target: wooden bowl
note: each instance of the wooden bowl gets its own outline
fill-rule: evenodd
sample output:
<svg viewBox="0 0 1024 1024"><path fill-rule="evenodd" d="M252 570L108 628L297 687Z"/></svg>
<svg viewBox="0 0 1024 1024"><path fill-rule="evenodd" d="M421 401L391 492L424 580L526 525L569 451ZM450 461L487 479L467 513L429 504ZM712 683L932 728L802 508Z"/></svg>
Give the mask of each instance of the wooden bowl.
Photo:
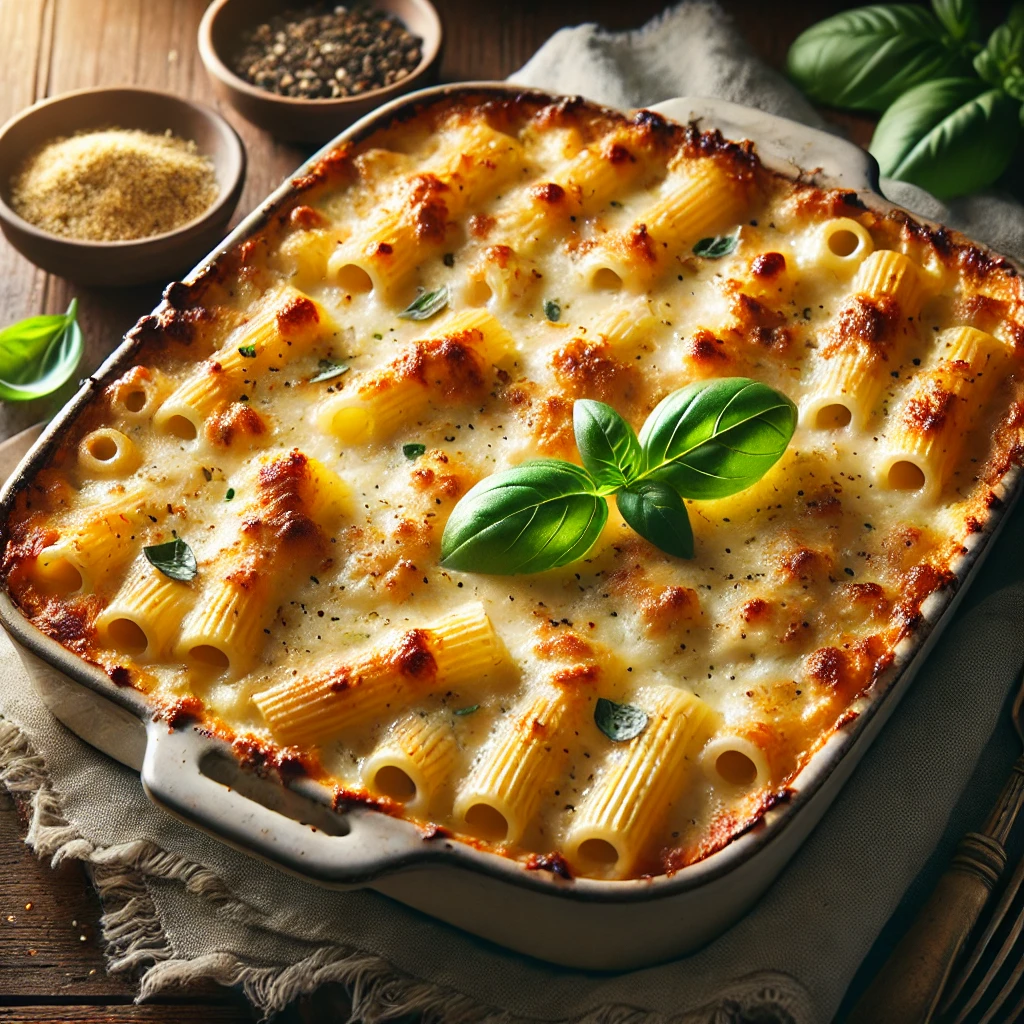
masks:
<svg viewBox="0 0 1024 1024"><path fill-rule="evenodd" d="M232 71L233 59L241 48L244 33L289 8L303 7L297 0L214 0L207 9L199 26L198 41L200 54L217 97L233 107L245 118L281 140L324 144L350 124L386 101L429 84L437 77L441 54L442 26L436 10L429 0L370 0L369 5L386 11L401 20L410 31L422 39L420 63L400 82L355 96L332 99L304 99L279 96L249 83Z"/></svg>
<svg viewBox="0 0 1024 1024"><path fill-rule="evenodd" d="M30 261L52 273L85 285L123 286L181 277L209 252L224 235L245 183L246 153L237 133L218 113L204 106L160 91L132 88L104 88L73 91L31 106L0 128L0 229L11 244ZM194 141L199 151L213 161L219 190L217 199L202 215L175 230L142 239L110 242L79 240L52 234L23 220L11 207L11 182L25 159L37 148L51 140L83 131L111 127L139 129L155 133L169 131L181 138Z"/></svg>

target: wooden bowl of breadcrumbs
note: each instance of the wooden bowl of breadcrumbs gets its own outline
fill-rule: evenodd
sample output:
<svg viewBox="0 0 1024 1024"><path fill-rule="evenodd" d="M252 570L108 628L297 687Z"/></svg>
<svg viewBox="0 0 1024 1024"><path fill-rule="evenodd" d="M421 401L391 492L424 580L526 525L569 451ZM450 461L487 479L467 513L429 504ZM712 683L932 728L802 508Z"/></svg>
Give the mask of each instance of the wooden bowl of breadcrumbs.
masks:
<svg viewBox="0 0 1024 1024"><path fill-rule="evenodd" d="M223 238L245 182L246 152L236 132L218 113L204 106L163 92L132 88L103 88L71 92L31 106L0 128L0 230L15 249L42 269L84 285L118 287L182 277Z"/></svg>

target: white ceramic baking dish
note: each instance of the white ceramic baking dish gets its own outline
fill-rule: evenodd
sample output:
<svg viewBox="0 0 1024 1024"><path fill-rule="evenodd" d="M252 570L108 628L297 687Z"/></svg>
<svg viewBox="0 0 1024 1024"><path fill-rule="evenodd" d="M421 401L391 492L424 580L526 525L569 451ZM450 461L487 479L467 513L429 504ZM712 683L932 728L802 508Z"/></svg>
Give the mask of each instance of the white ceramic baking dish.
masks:
<svg viewBox="0 0 1024 1024"><path fill-rule="evenodd" d="M695 949L721 933L747 911L781 871L822 816L899 701L980 566L1021 488L1021 473L1013 468L1002 482L1000 498L983 530L971 536L969 550L954 568L958 582L928 597L918 629L901 643L892 666L791 783L785 796L748 831L708 858L667 876L629 881L571 880L483 851L364 807L333 809L331 792L303 777L287 782L256 777L239 767L228 745L190 726L169 729L137 691L114 686L103 672L79 659L27 622L6 591L0 592L0 620L18 642L45 701L59 719L93 746L137 770L150 797L178 816L238 848L313 881L336 887L366 886L489 940L541 959L580 968L622 970L669 959ZM728 139L752 139L764 164L788 176L810 175L819 186L855 189L868 207L883 213L894 208L877 192L877 168L865 151L834 136L751 109L712 99L675 99L651 108L670 118L719 128ZM0 521L4 522L21 480L34 472L60 438L63 428L95 393L131 363L135 344L129 336L42 435L0 493ZM430 89L390 103L354 125L297 172L299 176L336 142L361 137L421 101L457 91L515 94L524 91L505 85L474 84ZM223 252L259 229L279 204L295 193L287 181L190 275L191 280Z"/></svg>

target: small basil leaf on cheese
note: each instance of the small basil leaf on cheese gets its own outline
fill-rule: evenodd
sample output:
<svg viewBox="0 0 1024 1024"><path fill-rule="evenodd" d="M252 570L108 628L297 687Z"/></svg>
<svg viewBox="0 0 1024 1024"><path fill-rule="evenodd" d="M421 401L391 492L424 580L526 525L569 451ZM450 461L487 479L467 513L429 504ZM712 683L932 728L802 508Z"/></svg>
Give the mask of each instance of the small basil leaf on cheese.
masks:
<svg viewBox="0 0 1024 1024"><path fill-rule="evenodd" d="M333 379L347 372L350 367L346 364L339 363L326 359L320 359L318 362L318 373L310 379L310 383L317 383Z"/></svg>
<svg viewBox="0 0 1024 1024"><path fill-rule="evenodd" d="M450 300L449 288L446 284L433 291L421 291L409 306L398 314L398 318L420 321L429 319L446 308Z"/></svg>
<svg viewBox="0 0 1024 1024"><path fill-rule="evenodd" d="M480 706L479 703L469 706L454 710L453 714L457 716L468 716L479 710Z"/></svg>
<svg viewBox="0 0 1024 1024"><path fill-rule="evenodd" d="M255 343L238 347L239 354L246 358L255 358L257 353Z"/></svg>
<svg viewBox="0 0 1024 1024"><path fill-rule="evenodd" d="M229 487L226 492L224 500L229 501L234 498L236 493L234 488Z"/></svg>
<svg viewBox="0 0 1024 1024"><path fill-rule="evenodd" d="M35 316L18 322L0 331L0 399L11 402L26 401L50 394L62 386L73 374L81 358L84 348L83 336L77 321L77 299L72 299L65 314Z"/></svg>
<svg viewBox="0 0 1024 1024"><path fill-rule="evenodd" d="M732 234L727 235L701 238L693 247L693 254L704 258L717 259L732 254L737 247L739 239L739 227Z"/></svg>
<svg viewBox="0 0 1024 1024"><path fill-rule="evenodd" d="M607 499L597 492L594 480L579 466L558 460L537 460L492 475L479 482L457 503L445 528L441 546L441 564L443 568L497 575L544 572L583 557L596 541L608 518Z"/></svg>
<svg viewBox="0 0 1024 1024"><path fill-rule="evenodd" d="M643 457L639 442L631 426L609 405L594 400L579 399L573 405L573 423L576 442L583 465L597 482L611 491L627 486L640 473Z"/></svg>
<svg viewBox="0 0 1024 1024"><path fill-rule="evenodd" d="M556 300L549 299L545 301L543 306L545 317L551 322L559 322L561 315L561 308L560 303Z"/></svg>
<svg viewBox="0 0 1024 1024"><path fill-rule="evenodd" d="M407 460L414 461L425 454L426 446L421 443L407 443L402 445L403 454Z"/></svg>
<svg viewBox="0 0 1024 1024"><path fill-rule="evenodd" d="M693 534L685 507L679 494L666 484L652 480L639 483L619 492L616 497L617 507L627 524L638 534L664 552L680 558L692 558L694 553Z"/></svg>
<svg viewBox="0 0 1024 1024"><path fill-rule="evenodd" d="M670 394L651 412L638 437L645 456L641 479L655 479L667 483L682 496L703 499L716 499L737 493L759 480L784 453L797 423L797 408L787 396L760 382L745 378L725 378L696 382Z"/></svg>
<svg viewBox="0 0 1024 1024"><path fill-rule="evenodd" d="M157 545L144 547L143 551L148 561L157 569L166 576L177 581L188 582L196 577L198 570L197 562L193 552L187 543L179 538Z"/></svg>
<svg viewBox="0 0 1024 1024"><path fill-rule="evenodd" d="M599 698L595 704L594 721L601 732L614 742L625 742L633 739L641 734L648 724L649 718L647 713L635 705L617 703L605 698Z"/></svg>

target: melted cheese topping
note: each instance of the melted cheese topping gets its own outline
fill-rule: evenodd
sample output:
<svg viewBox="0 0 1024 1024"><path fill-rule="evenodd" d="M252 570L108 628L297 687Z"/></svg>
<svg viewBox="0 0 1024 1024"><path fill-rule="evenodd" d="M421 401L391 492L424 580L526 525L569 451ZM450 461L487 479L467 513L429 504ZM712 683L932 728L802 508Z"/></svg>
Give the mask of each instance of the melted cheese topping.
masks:
<svg viewBox="0 0 1024 1024"><path fill-rule="evenodd" d="M865 209L854 194L825 191L767 173L750 148L643 114L630 121L583 104L489 103L447 99L337 152L302 182L261 231L194 284L170 289L168 305L137 328L137 364L94 398L46 467L22 490L7 528L6 583L35 624L113 676L233 737L242 755L297 760L349 798L375 794L386 811L434 824L533 867L566 856L573 872L614 878L667 871L706 855L753 821L892 660L895 644L917 626L922 600L951 581L950 566L985 519L1020 434L1022 297L1013 269L947 234ZM456 501L482 477L538 455L578 460L570 423L575 398L607 401L638 429L661 397L697 378L749 375L790 395L802 414L788 453L757 485L729 499L687 502L697 554L688 562L664 554L631 532L614 509L596 547L579 563L533 576L499 577L444 571L438 563L441 532ZM640 706L650 718L640 737L615 743L594 722L600 697ZM199 565L191 582L174 582L146 562L142 547L184 539ZM449 288L448 308L422 322L398 316L420 289ZM738 232L736 248L718 259L693 255L700 237Z"/></svg>

